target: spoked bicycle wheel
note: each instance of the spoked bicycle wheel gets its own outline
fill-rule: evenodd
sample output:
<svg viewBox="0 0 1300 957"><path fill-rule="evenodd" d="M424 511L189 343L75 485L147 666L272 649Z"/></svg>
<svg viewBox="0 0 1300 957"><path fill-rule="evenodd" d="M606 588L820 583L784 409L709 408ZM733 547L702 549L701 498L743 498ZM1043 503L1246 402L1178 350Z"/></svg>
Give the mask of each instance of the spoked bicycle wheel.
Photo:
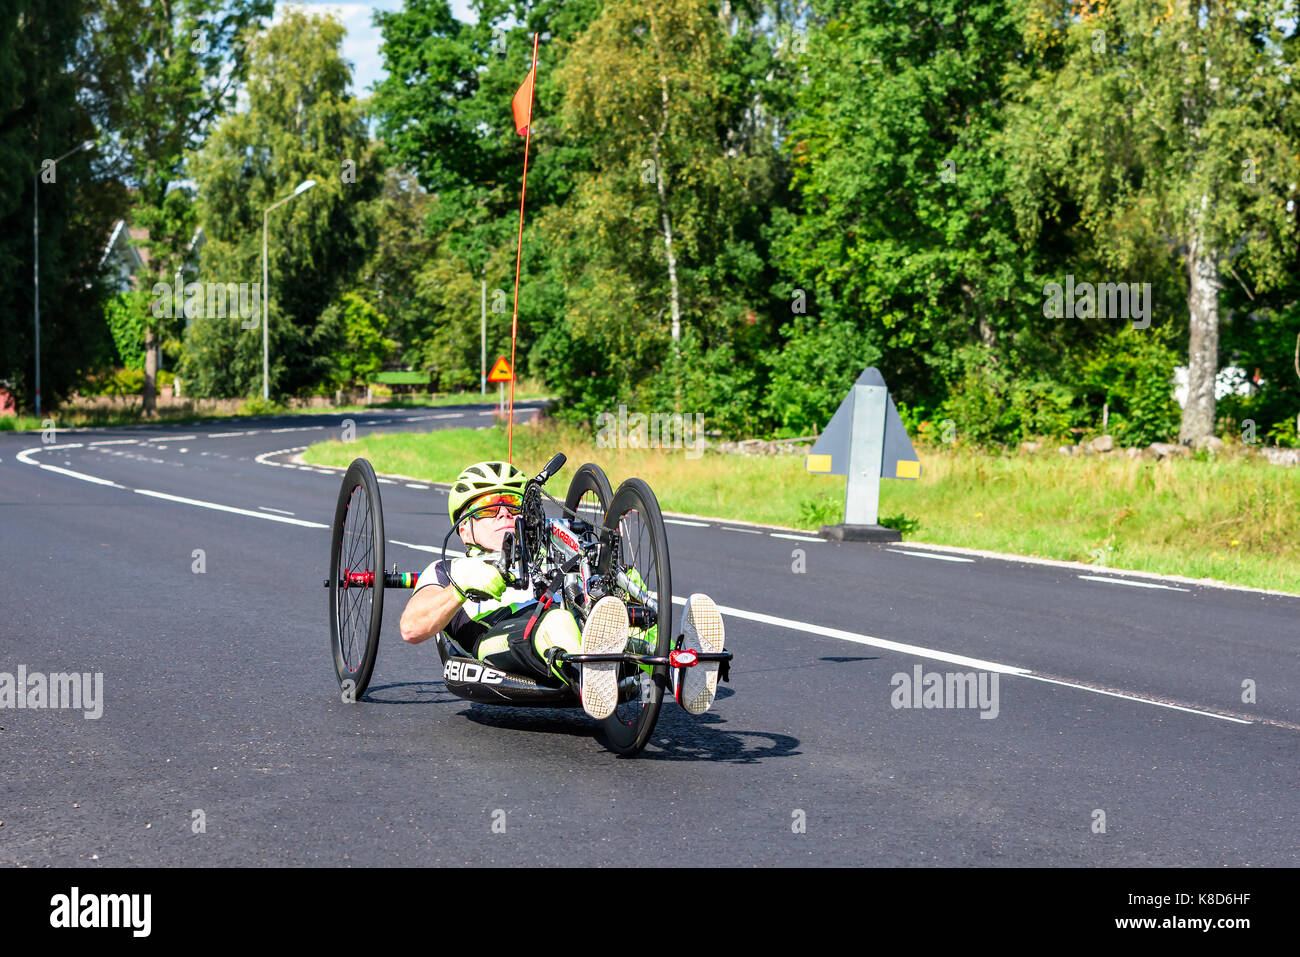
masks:
<svg viewBox="0 0 1300 957"><path fill-rule="evenodd" d="M628 652L667 658L673 637L673 606L666 530L656 498L644 480L633 478L626 480L614 494L603 525L612 538L606 571L615 582L614 593L628 605L630 620ZM622 665L619 672L620 704L601 726L610 749L623 754L636 754L644 747L653 731L668 681L668 666Z"/></svg>
<svg viewBox="0 0 1300 957"><path fill-rule="evenodd" d="M357 701L364 695L374 668L383 613L384 573L384 531L380 495L375 474L368 460L358 458L347 468L338 497L332 530L329 586L331 641L336 674L346 701Z"/></svg>
<svg viewBox="0 0 1300 957"><path fill-rule="evenodd" d="M572 511L579 518L597 528L601 526L613 496L611 484L602 469L593 463L586 463L579 468L572 479L565 501L565 508Z"/></svg>

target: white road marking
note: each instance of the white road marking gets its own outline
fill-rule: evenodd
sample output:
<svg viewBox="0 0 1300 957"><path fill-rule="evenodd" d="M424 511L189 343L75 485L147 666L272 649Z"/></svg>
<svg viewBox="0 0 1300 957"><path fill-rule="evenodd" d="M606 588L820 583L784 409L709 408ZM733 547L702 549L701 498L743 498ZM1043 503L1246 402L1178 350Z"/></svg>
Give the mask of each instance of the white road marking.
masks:
<svg viewBox="0 0 1300 957"><path fill-rule="evenodd" d="M377 481L382 484L387 484L392 485L399 484L394 481L390 479L382 478L377 477Z"/></svg>
<svg viewBox="0 0 1300 957"><path fill-rule="evenodd" d="M91 447L122 444L135 444L137 440L133 439L119 439L115 440L105 440L89 443Z"/></svg>
<svg viewBox="0 0 1300 957"><path fill-rule="evenodd" d="M671 524L695 527L708 527L709 523L665 518L664 520L665 524Z"/></svg>
<svg viewBox="0 0 1300 957"><path fill-rule="evenodd" d="M296 514L290 511L282 510L264 506L258 506L258 509L270 512L291 516Z"/></svg>
<svg viewBox="0 0 1300 957"><path fill-rule="evenodd" d="M181 453L185 453L189 452L187 447L183 447L177 451Z"/></svg>
<svg viewBox="0 0 1300 957"><path fill-rule="evenodd" d="M725 615L802 632L829 637L918 657L941 661L964 667L1029 678L1074 689L1172 709L1242 724L1253 724L1254 722L1208 711L1180 706L1138 695L1106 690L1034 674L1031 670L904 643L887 640L746 610L717 605L718 611ZM673 603L685 606L687 599L673 595Z"/></svg>
<svg viewBox="0 0 1300 957"><path fill-rule="evenodd" d="M185 436L172 436L158 437L142 440L146 442L168 442L194 440L199 437L196 435L187 435Z"/></svg>
<svg viewBox="0 0 1300 957"><path fill-rule="evenodd" d="M822 542L826 540L817 537L805 536L796 534L778 533L770 533L770 537L800 541L817 542Z"/></svg>
<svg viewBox="0 0 1300 957"><path fill-rule="evenodd" d="M451 413L435 415L428 417L432 419L445 419L462 417L466 414L462 412L463 413Z"/></svg>
<svg viewBox="0 0 1300 957"><path fill-rule="evenodd" d="M123 486L108 480L51 465L33 462L29 463L39 465L40 468L99 485L103 485L118 488L123 488Z"/></svg>
<svg viewBox="0 0 1300 957"><path fill-rule="evenodd" d="M747 529L735 527L720 526L721 530L746 533L751 534L762 534L758 529Z"/></svg>
<svg viewBox="0 0 1300 957"><path fill-rule="evenodd" d="M1155 583L1135 581L1125 579L1113 578L1090 575L1077 575L1080 579L1105 583L1152 589L1157 589L1187 592L1191 589Z"/></svg>
<svg viewBox="0 0 1300 957"><path fill-rule="evenodd" d="M427 490L429 486L420 484L412 483L405 483L406 487L414 489L423 490Z"/></svg>
<svg viewBox="0 0 1300 957"><path fill-rule="evenodd" d="M442 549L438 547L422 545L396 540L388 540L390 544L398 545L422 551L442 555ZM462 558L466 555L462 552L449 548L446 553L450 557Z"/></svg>
<svg viewBox="0 0 1300 957"><path fill-rule="evenodd" d="M309 528L329 528L325 524L278 516L221 504L192 499L152 490L140 489L133 489L136 493L151 497L188 505L237 514Z"/></svg>
<svg viewBox="0 0 1300 957"><path fill-rule="evenodd" d="M944 561L964 563L973 563L975 559L939 554L934 554L930 553L891 548L886 550L893 552L910 556Z"/></svg>
<svg viewBox="0 0 1300 957"><path fill-rule="evenodd" d="M1023 677L1058 685L1138 702L1150 704L1184 712L1206 716L1241 724L1251 724L1255 722L1216 713L1172 704L1144 697L1086 686L1038 675L1027 673Z"/></svg>
<svg viewBox="0 0 1300 957"><path fill-rule="evenodd" d="M217 438L241 436L247 434L253 434L243 431L230 431L232 432L215 433L208 436L210 438Z"/></svg>

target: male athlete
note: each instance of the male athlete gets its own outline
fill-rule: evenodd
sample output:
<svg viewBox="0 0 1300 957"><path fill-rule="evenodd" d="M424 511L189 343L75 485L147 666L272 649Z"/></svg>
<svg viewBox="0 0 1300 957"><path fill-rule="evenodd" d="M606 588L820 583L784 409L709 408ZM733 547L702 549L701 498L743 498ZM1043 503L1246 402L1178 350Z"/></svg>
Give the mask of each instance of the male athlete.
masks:
<svg viewBox="0 0 1300 957"><path fill-rule="evenodd" d="M489 667L510 673L531 675L577 686L584 710L595 719L605 719L618 704L617 662L548 666L545 652L555 646L569 653L603 654L624 652L630 629L626 605L614 595L597 600L581 632L570 611L555 605L536 618L538 603L530 589L507 589L505 580L489 559L501 551L505 534L514 530L514 519L520 513L527 476L509 463L490 461L469 465L459 476L449 493L449 516L466 548L466 558L433 561L421 575L399 623L404 641L418 643L443 632ZM724 631L721 617L709 596L692 594L682 615L683 648L711 654L722 651ZM709 710L716 694L718 662L704 662L683 670L676 699L693 715Z"/></svg>

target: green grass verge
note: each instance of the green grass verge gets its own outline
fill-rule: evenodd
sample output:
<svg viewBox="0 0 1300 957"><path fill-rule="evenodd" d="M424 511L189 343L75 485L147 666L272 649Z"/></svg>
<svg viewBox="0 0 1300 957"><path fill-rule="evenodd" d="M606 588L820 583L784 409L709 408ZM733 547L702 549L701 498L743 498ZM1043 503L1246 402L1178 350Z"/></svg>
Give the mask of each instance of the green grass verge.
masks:
<svg viewBox="0 0 1300 957"><path fill-rule="evenodd" d="M496 403L497 394L491 391L485 400L477 391L408 398L400 396L387 398L369 405L354 405L291 408L257 399L247 401L238 409L231 412L160 409L156 417L146 419L138 408L106 411L89 411L82 409L60 409L51 416L57 428L102 427L148 424L187 424L251 416L365 413L388 409L436 407L473 404ZM0 417L0 431L41 430L44 418L22 415ZM543 388L517 391L515 398L517 402L551 398Z"/></svg>
<svg viewBox="0 0 1300 957"><path fill-rule="evenodd" d="M1300 594L1300 473L1244 456L1153 461L1114 455L1078 458L1049 454L1009 457L962 450L920 451L924 476L918 481L883 481L880 502L881 522L898 528L912 540L1215 580ZM515 461L525 472L536 473L554 451L564 451L569 463L548 485L558 497L579 465L592 460L604 468L615 487L624 478L635 474L650 483L665 510L815 530L842 517L844 479L805 473L800 455L747 457L711 454L692 459L682 450L598 449L592 433L548 424L515 428ZM430 433L372 435L352 443L328 442L312 446L303 456L311 463L344 466L359 455L370 459L378 471L403 474L435 482L449 482L471 461L506 457L506 432L498 426L486 430L460 429Z"/></svg>

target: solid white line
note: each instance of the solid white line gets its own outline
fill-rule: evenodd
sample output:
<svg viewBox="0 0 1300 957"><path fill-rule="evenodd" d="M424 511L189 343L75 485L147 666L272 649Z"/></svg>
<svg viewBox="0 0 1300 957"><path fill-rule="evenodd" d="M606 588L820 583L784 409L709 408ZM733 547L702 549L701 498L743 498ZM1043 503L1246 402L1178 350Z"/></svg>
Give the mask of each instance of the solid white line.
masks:
<svg viewBox="0 0 1300 957"><path fill-rule="evenodd" d="M893 552L910 556L944 561L964 563L973 563L974 559L948 555L936 554L898 549L886 549Z"/></svg>
<svg viewBox="0 0 1300 957"><path fill-rule="evenodd" d="M708 523L665 518L664 520L665 524L671 524L695 527L708 527Z"/></svg>
<svg viewBox="0 0 1300 957"><path fill-rule="evenodd" d="M826 540L817 537L813 537L794 534L778 533L771 533L769 537L801 541L816 542L822 542Z"/></svg>
<svg viewBox="0 0 1300 957"><path fill-rule="evenodd" d="M1124 579L1112 578L1089 575L1077 575L1080 579L1105 583L1152 589L1156 589L1188 592L1190 589L1154 583L1135 581Z"/></svg>
<svg viewBox="0 0 1300 957"><path fill-rule="evenodd" d="M258 509L270 512L291 516L296 514L290 511L282 510L264 506L258 506Z"/></svg>
<svg viewBox="0 0 1300 957"><path fill-rule="evenodd" d="M983 670L1013 675L1027 675L1031 673L1028 669L888 640L746 610L717 605L718 611L722 614L797 631L849 641L854 643ZM673 595L674 604L685 605L686 599Z"/></svg>
<svg viewBox="0 0 1300 957"><path fill-rule="evenodd" d="M1210 712L1166 703L1145 697L1100 689L1034 674L1031 670L912 645L739 609L716 605L721 614L797 631L829 637L918 657L942 661L970 668L1029 678L1074 689L1221 719L1242 724L1252 724L1253 722ZM673 595L674 604L685 605L687 599Z"/></svg>
<svg viewBox="0 0 1300 957"><path fill-rule="evenodd" d="M116 440L105 440L89 443L91 447L107 445L126 444L135 444L137 440L131 439L118 439Z"/></svg>
<svg viewBox="0 0 1300 957"><path fill-rule="evenodd" d="M1211 712L1171 704L1148 698L1100 689L1028 673L1022 676L1045 682L1119 698L1168 708L1189 713L1207 716L1241 724L1253 724L1254 722Z"/></svg>
<svg viewBox="0 0 1300 957"><path fill-rule="evenodd" d="M40 468L78 479L96 484L120 488L124 487L111 481L66 469L51 465L38 463L29 463L32 464L39 464Z"/></svg>
<svg viewBox="0 0 1300 957"><path fill-rule="evenodd" d="M135 489L135 493L147 496L189 505L242 515L304 527L315 528L329 528L325 524L278 516L221 504L191 499L151 490Z"/></svg>

